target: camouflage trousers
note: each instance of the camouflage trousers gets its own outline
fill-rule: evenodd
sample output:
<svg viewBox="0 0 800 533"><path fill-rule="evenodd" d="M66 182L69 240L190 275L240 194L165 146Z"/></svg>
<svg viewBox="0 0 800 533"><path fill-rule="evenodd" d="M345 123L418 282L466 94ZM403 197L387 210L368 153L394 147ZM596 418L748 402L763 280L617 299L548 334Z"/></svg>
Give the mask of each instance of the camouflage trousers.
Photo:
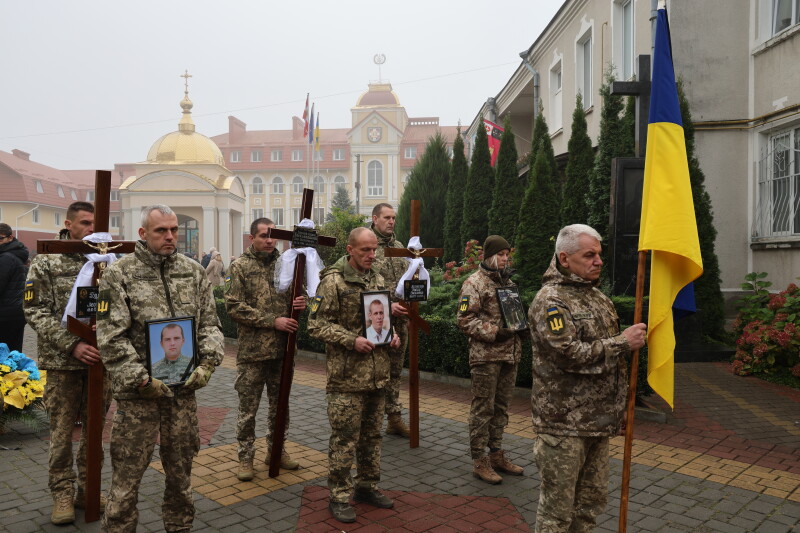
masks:
<svg viewBox="0 0 800 533"><path fill-rule="evenodd" d="M236 431L238 443L238 454L239 460L253 460L255 449L255 420L265 386L266 387L268 403L268 414L267 445L270 449L275 426L282 365L283 359L274 359L250 363L237 363L237 375L234 387L238 394L239 404ZM289 413L287 409L286 417L285 432L289 430Z"/></svg>
<svg viewBox="0 0 800 533"><path fill-rule="evenodd" d="M587 533L594 530L597 518L605 509L608 497L609 463L609 437L579 437L538 434L534 446L534 458L541 476L540 494L535 529L535 533Z"/></svg>
<svg viewBox="0 0 800 533"><path fill-rule="evenodd" d="M402 405L399 400L400 390L400 381L408 343L408 320L397 320L397 324L394 329L400 338L401 344L397 349L390 348L389 352L390 362L390 379L385 389L385 415L400 414L402 411Z"/></svg>
<svg viewBox="0 0 800 533"><path fill-rule="evenodd" d="M328 484L331 502L347 502L352 494L354 487L369 490L374 489L380 479L381 441L381 432L384 410L384 389L378 389L373 391L357 392L328 392L326 396L331 433L329 445L329 471ZM354 457L356 461L357 473L354 483L351 473Z"/></svg>
<svg viewBox="0 0 800 533"><path fill-rule="evenodd" d="M160 459L165 473L165 486L162 509L162 516L166 532L182 532L191 530L195 510L192 498L191 476L192 462L200 448L196 401L194 392L177 389L173 398L161 398L157 400L117 400L118 409L114 417L111 439L112 482L102 523L103 530L109 532L136 532L138 517L137 507L139 487L143 476L151 461L157 437L158 438Z"/></svg>
<svg viewBox="0 0 800 533"><path fill-rule="evenodd" d="M482 363L471 368L472 386L472 398L469 417L470 449L472 459L478 459L486 455L486 448L501 448L504 429L508 422L507 411L512 397L516 379L517 369L518 364L499 363Z"/></svg>
<svg viewBox="0 0 800 533"><path fill-rule="evenodd" d="M74 494L76 477L73 467L73 433L77 419L82 423L76 459L78 488L80 492L85 488L86 476L86 442L87 420L88 376L87 370L48 370L44 394L44 398L50 421L49 472L48 487L54 496L64 492ZM109 380L105 378L103 413L107 412L111 400Z"/></svg>

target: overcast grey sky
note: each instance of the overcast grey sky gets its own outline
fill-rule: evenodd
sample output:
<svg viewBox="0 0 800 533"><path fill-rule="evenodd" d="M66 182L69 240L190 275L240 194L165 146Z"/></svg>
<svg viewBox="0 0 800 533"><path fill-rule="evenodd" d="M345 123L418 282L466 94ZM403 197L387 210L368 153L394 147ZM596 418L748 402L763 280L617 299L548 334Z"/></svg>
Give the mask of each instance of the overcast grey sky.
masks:
<svg viewBox="0 0 800 533"><path fill-rule="evenodd" d="M247 0L138 0L131 2L100 0L1 0L0 5L0 50L4 51L0 95L0 151L17 148L31 153L32 160L61 169L111 168L113 164L143 161L151 144L162 135L177 129L184 81L180 76L188 68L194 120L198 131L210 137L227 132L227 116L232 114L246 123L249 129L290 129L292 115L301 116L307 91L311 93L323 128L350 128L350 109L369 81L378 79L378 68L372 61L376 53L386 54L381 77L390 82L410 116L439 116L441 125L469 124L487 97L496 95L520 63L519 53L531 46L564 1L560 0L363 1L357 0L286 2Z"/></svg>

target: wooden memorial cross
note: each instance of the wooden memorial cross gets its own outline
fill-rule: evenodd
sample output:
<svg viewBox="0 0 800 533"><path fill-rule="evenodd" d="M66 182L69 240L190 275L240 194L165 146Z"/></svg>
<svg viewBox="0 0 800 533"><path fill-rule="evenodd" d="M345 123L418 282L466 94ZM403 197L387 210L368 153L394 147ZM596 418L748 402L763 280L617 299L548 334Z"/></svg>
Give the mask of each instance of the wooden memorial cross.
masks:
<svg viewBox="0 0 800 533"><path fill-rule="evenodd" d="M85 495L86 499L85 518L86 523L100 520L100 496L101 464L103 455L102 444L102 435L105 418L103 407L103 394L104 368L101 361L88 367L88 387L86 445L86 480ZM94 244L83 241L55 239L55 240L37 240L37 254L96 253L104 254L111 250L117 253L132 253L135 248L135 241L119 241L109 245L105 243ZM97 170L95 179L94 232L108 232L109 226L111 171ZM96 334L92 327L96 320L92 313L90 326L71 316L68 317L67 329L93 347L97 347ZM95 263L91 286L96 286L106 263Z"/></svg>
<svg viewBox="0 0 800 533"><path fill-rule="evenodd" d="M272 448L270 452L269 477L278 477L280 470L280 463L285 435L286 416L291 388L291 377L293 371L297 332L289 333L284 353L281 375L276 418L274 431L272 435ZM295 226L295 230L291 231L274 228L269 228L268 237L292 241L292 248L316 247L316 245L335 246L336 238L325 236L317 236L316 231ZM292 294L289 306L290 317L295 320L299 319L300 311L293 308L292 302L301 294L304 281L306 258L304 254L297 254L293 275ZM301 209L300 220L311 218L314 190L304 188Z"/></svg>
<svg viewBox="0 0 800 533"><path fill-rule="evenodd" d="M403 304L409 312L409 399L410 447L415 448L419 446L419 370L418 366L419 338L418 328L427 333L431 332L428 323L418 315L418 301L404 301ZM443 257L443 248L426 248L422 250L415 250L399 248L387 248L383 249L385 257ZM410 237L419 236L420 218L420 200L411 200Z"/></svg>

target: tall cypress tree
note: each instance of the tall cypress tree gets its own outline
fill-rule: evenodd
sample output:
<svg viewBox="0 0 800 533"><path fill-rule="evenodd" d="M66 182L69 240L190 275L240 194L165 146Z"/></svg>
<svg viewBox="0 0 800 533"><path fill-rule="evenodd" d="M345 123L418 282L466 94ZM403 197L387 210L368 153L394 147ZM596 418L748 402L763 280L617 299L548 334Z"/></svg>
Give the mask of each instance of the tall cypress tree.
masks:
<svg viewBox="0 0 800 533"><path fill-rule="evenodd" d="M588 195L586 200L589 207L589 223L603 238L603 243L610 243L609 226L610 207L611 167L612 159L616 157L633 156L633 152L627 152L631 144L627 140L620 116L624 103L623 98L618 95L612 95L610 91L611 84L614 80L613 71L609 68L605 76L605 82L600 89L600 94L603 101L601 114L600 133L598 139L598 149L589 181Z"/></svg>
<svg viewBox="0 0 800 533"><path fill-rule="evenodd" d="M465 242L461 240L461 228L463 213L464 193L467 181L468 167L464 151L464 144L459 126L457 135L453 145L453 157L451 165L451 170L446 199L444 241L444 262L457 261L463 257Z"/></svg>
<svg viewBox="0 0 800 533"><path fill-rule="evenodd" d="M397 223L395 227L396 234L401 241L407 243L409 238L410 222L410 203L411 199L420 200L421 205L420 220L420 239L424 246L439 247L443 241L443 233L445 213L441 206L445 206L445 201L450 171L450 160L445 139L438 131L434 136L430 138L423 154L416 163L411 172L409 181L406 186L397 211Z"/></svg>
<svg viewBox="0 0 800 533"><path fill-rule="evenodd" d="M513 247L520 208L525 191L525 183L519 176L517 165L518 156L510 119L507 117L504 123L505 130L502 135L495 171L495 183L491 209L489 213L489 221L488 230L489 234L496 234L504 236Z"/></svg>
<svg viewBox="0 0 800 533"><path fill-rule="evenodd" d="M547 122L543 112L543 108L540 102L539 111L535 120L530 156L529 165L531 169L534 167L537 151L541 145L544 149L551 169L551 173L560 203L562 184L557 165Z"/></svg>
<svg viewBox="0 0 800 533"><path fill-rule="evenodd" d="M355 214L355 208L351 201L348 192L344 186L341 186L336 188L335 194L331 203L331 209L336 208L341 210L349 214ZM332 211L326 215L326 223L334 220Z"/></svg>
<svg viewBox="0 0 800 533"><path fill-rule="evenodd" d="M493 175L486 131L481 117L475 140L468 174L467 183L464 193L464 200L461 230L461 242L465 243L471 239L476 239L482 244L488 235L488 212L491 207L493 188Z"/></svg>
<svg viewBox="0 0 800 533"><path fill-rule="evenodd" d="M553 199L558 195L552 176L554 171L543 140L539 146L530 174L530 181L519 214L519 225L517 231L515 266L518 270L519 285L525 289L538 289L541 285L541 279L554 254L555 242L559 229L559 203Z"/></svg>
<svg viewBox="0 0 800 533"><path fill-rule="evenodd" d="M588 135L586 117L582 102L582 95L578 93L576 99L576 105L573 115L571 134L568 144L568 159L566 167L566 175L561 206L561 214L560 218L562 226L576 223L587 224L589 215L589 210L585 195L589 185L589 175L593 167L594 157L591 140Z"/></svg>
<svg viewBox="0 0 800 533"><path fill-rule="evenodd" d="M695 141L695 132L688 101L685 94L682 80L678 80L678 92L684 132L692 193L700 247L702 254L704 272L694 283L695 296L697 307L702 310L702 330L704 335L721 340L724 335L724 300L720 289L721 279L719 263L715 248L716 231L710 197L705 188L705 177L696 154Z"/></svg>

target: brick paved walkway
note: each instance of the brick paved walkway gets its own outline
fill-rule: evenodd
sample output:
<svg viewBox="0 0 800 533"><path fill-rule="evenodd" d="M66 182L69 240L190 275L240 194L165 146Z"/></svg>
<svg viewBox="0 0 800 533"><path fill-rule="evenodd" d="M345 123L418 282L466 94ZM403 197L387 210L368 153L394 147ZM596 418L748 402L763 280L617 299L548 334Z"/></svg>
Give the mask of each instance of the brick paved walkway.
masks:
<svg viewBox="0 0 800 533"><path fill-rule="evenodd" d="M324 364L313 354L299 357L291 400L292 418L287 447L302 466L297 472L283 472L277 479L267 477L262 438L259 442L255 480L244 483L235 479L236 447L234 435L237 401L233 385L236 347L228 346L225 360L207 388L198 393L202 448L195 462L193 481L197 511L195 531L400 531L531 531L535 520L539 480L532 458L533 433L530 427L528 400L523 390L513 401L505 446L511 458L526 468L524 477L506 476L503 483L492 487L472 478L466 427L470 390L461 383L448 384L423 379L421 387L421 447L411 450L407 440L391 436L384 438L381 488L398 502L390 512L357 505L359 519L354 525L337 524L327 515L326 454L329 431L324 403ZM676 410L668 413L666 423L636 421L628 527L630 532L769 533L800 532L800 392L751 379L732 376L722 363L685 363L676 365ZM12 431L0 437L0 480L0 528L12 532L49 531L99 531L99 523L83 524L81 511L75 526L56 527L49 523L51 500L47 491L47 431L35 432L15 425ZM141 531L161 531L163 476L157 454L144 477L139 502ZM612 440L610 503L597 532L616 532L623 438ZM35 340L28 335L25 348L30 355L35 355ZM103 469L104 488L110 483L110 468ZM263 437L265 426L260 417L256 434Z"/></svg>

